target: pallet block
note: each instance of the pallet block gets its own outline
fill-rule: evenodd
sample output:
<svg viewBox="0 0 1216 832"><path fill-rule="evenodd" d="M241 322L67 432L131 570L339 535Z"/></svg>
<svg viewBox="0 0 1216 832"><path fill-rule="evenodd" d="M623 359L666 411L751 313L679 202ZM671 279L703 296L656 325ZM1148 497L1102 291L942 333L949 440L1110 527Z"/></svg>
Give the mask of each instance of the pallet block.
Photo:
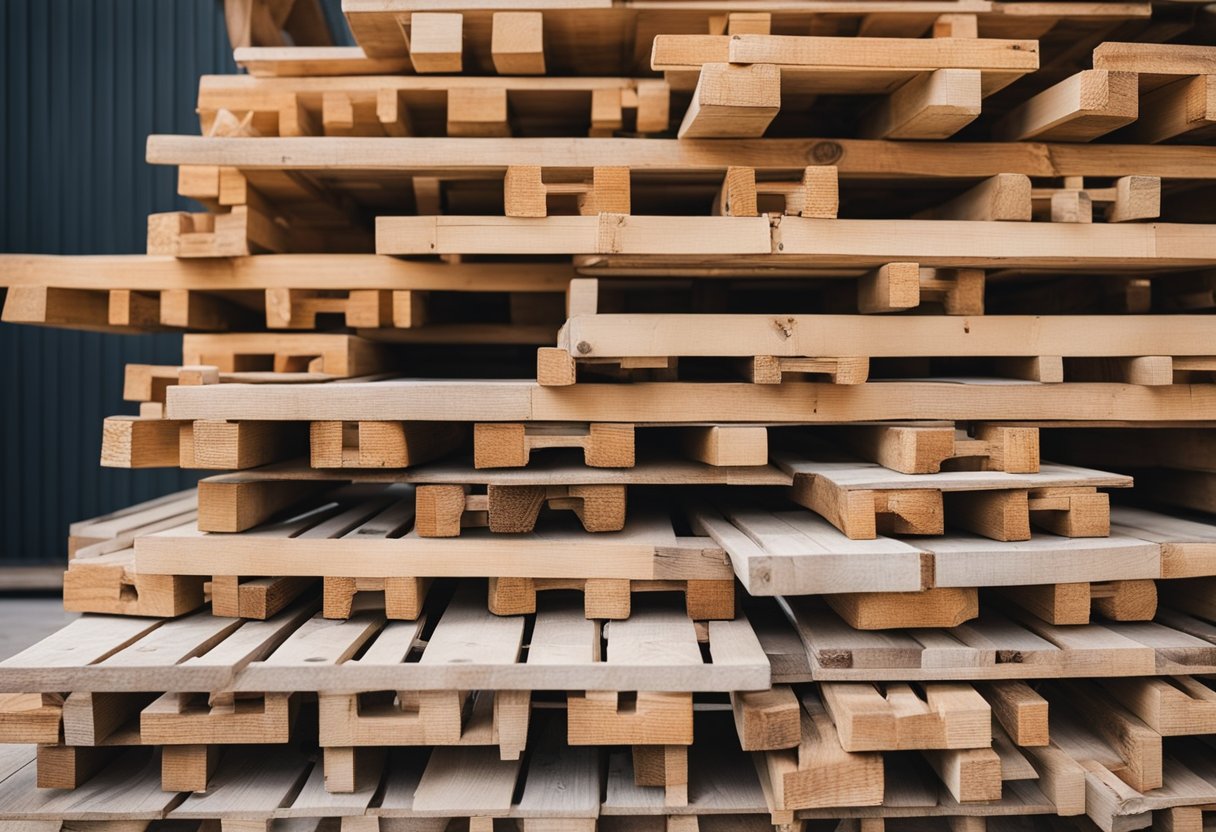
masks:
<svg viewBox="0 0 1216 832"><path fill-rule="evenodd" d="M779 205L781 214L834 219L837 215L839 200L838 169L834 166L813 166L805 168L798 181L757 181L756 172L753 168L737 167L728 167L723 183L715 202L715 213L725 216L758 216L762 206L766 212L773 210L772 205Z"/></svg>
<svg viewBox="0 0 1216 832"><path fill-rule="evenodd" d="M1077 73L1033 97L1005 116L997 130L1001 138L1011 141L1034 139L1045 141L1089 141L1135 121L1138 115L1138 79L1135 73L1091 69Z"/></svg>
<svg viewBox="0 0 1216 832"><path fill-rule="evenodd" d="M732 710L740 747L745 751L762 751L797 747L801 737L801 706L792 688L784 685L776 685L771 690L733 693L731 697Z"/></svg>
<svg viewBox="0 0 1216 832"><path fill-rule="evenodd" d="M973 588L932 587L915 592L898 593L880 592L840 593L825 595L823 600L846 622L857 630L879 630L936 627L955 627L980 615L978 592Z"/></svg>
<svg viewBox="0 0 1216 832"><path fill-rule="evenodd" d="M220 616L265 620L274 616L302 596L314 590L316 582L310 578L292 577L261 577L245 578L238 576L227 575L223 576L212 576L210 583L210 600L213 614Z"/></svg>
<svg viewBox="0 0 1216 832"><path fill-rule="evenodd" d="M540 591L573 589L583 592L585 616L589 619L625 620L630 616L633 592L684 592L688 618L695 620L731 620L735 615L734 581L698 580L676 581L657 581L592 579L490 578L489 582L487 609L498 615L513 615L533 613L537 610L536 595Z"/></svg>
<svg viewBox="0 0 1216 832"><path fill-rule="evenodd" d="M587 532L619 531L625 524L625 486L610 485L532 486L516 486L488 484L485 494L471 494L467 486L451 485L424 485L418 487L416 528L421 537L458 537L462 527L486 526L494 533L522 533L533 531L542 506L573 511Z"/></svg>
<svg viewBox="0 0 1216 832"><path fill-rule="evenodd" d="M587 691L581 694L567 695L568 741L571 745L690 745L693 740L693 703L691 694L642 692L631 695L615 691Z"/></svg>
<svg viewBox="0 0 1216 832"><path fill-rule="evenodd" d="M500 424L479 422L474 425L474 464L475 468L520 467L526 466L534 449L574 447L583 449L585 464L591 467L634 467L634 427L630 424L613 424L591 423L585 427L577 425L550 425Z"/></svg>
<svg viewBox="0 0 1216 832"><path fill-rule="evenodd" d="M70 611L165 617L175 617L197 609L205 603L204 579L200 576L152 575L140 574L135 567L135 554L129 543L121 543L112 551L102 551L113 547L103 543L79 551L64 573L64 608Z"/></svg>
<svg viewBox="0 0 1216 832"><path fill-rule="evenodd" d="M432 579L413 577L348 577L324 576L323 581L323 614L326 619L349 619L356 609L355 604L361 594L370 593L382 601L379 605L388 619L413 621L419 619Z"/></svg>
<svg viewBox="0 0 1216 832"><path fill-rule="evenodd" d="M0 741L6 744L19 743L55 744L59 742L61 734L61 717L63 697L57 694L32 694L10 693L0 695Z"/></svg>

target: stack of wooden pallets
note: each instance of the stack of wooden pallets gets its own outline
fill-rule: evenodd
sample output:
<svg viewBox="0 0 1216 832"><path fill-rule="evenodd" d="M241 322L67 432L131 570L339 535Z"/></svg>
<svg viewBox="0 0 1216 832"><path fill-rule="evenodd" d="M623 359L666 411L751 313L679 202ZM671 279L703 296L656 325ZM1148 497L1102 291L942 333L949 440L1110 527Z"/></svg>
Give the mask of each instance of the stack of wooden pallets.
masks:
<svg viewBox="0 0 1216 832"><path fill-rule="evenodd" d="M1216 794L1216 450L1216 56L1211 9L1183 3L685 0L343 0L357 47L240 47L241 75L201 79L199 136L151 136L148 161L177 167L179 189L202 209L150 216L146 257L4 256L5 321L121 332L182 332L180 366L127 366L124 395L139 411L105 420L102 465L205 469L199 488L73 526L63 595L80 620L0 665L0 818L103 832L220 824L222 830L494 830L1102 829L1204 829Z"/></svg>

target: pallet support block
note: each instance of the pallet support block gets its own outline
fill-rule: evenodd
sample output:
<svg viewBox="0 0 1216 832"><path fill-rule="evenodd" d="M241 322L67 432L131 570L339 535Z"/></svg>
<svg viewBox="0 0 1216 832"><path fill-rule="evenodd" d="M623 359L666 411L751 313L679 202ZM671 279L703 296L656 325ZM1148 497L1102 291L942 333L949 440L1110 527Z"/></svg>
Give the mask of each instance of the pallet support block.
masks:
<svg viewBox="0 0 1216 832"><path fill-rule="evenodd" d="M209 780L217 768L221 754L221 746L206 744L196 745L166 745L161 748L161 788L165 791L190 792L206 792Z"/></svg>
<svg viewBox="0 0 1216 832"><path fill-rule="evenodd" d="M942 493L933 489L852 490L839 487L823 477L802 474L797 476L790 490L790 498L795 502L814 511L854 540L875 539L880 531L884 534L941 535L944 531L944 513Z"/></svg>
<svg viewBox="0 0 1216 832"><path fill-rule="evenodd" d="M634 745L632 749L635 785L641 786L660 787L665 788L664 803L667 807L681 807L688 804L688 749L686 745L650 745Z"/></svg>
<svg viewBox="0 0 1216 832"><path fill-rule="evenodd" d="M768 430L765 426L725 425L687 427L679 429L681 446L686 457L710 465L721 467L764 465L768 463Z"/></svg>
<svg viewBox="0 0 1216 832"><path fill-rule="evenodd" d="M722 137L757 138L762 136L780 109L781 97L780 67L767 64L747 64L707 63L702 65L699 79L690 104L678 131L678 138L707 138Z"/></svg>
<svg viewBox="0 0 1216 832"><path fill-rule="evenodd" d="M407 44L414 69L420 74L462 73L463 39L463 16L458 13L415 12L409 16L410 27Z"/></svg>
<svg viewBox="0 0 1216 832"><path fill-rule="evenodd" d="M909 81L881 101L863 124L861 133L864 137L875 139L947 139L979 117L982 107L981 72L973 69L940 69L919 76Z"/></svg>
<svg viewBox="0 0 1216 832"><path fill-rule="evenodd" d="M574 196L577 200L579 214L586 216L604 213L629 214L631 210L630 172L627 166L599 166L593 168L591 181L555 182L545 183L542 178L543 170L540 165L508 166L504 180L504 214L509 217L544 217L548 215L547 202L549 196Z"/></svg>
<svg viewBox="0 0 1216 832"><path fill-rule="evenodd" d="M1008 141L1038 140L1043 141L1089 141L1135 121L1138 114L1138 79L1136 73L1095 70L1083 70L1029 99L1004 118L996 130L1001 138Z"/></svg>
<svg viewBox="0 0 1216 832"><path fill-rule="evenodd" d="M514 423L476 423L474 427L474 464L476 468L525 467L534 449L573 447L583 449L585 464L591 467L634 467L634 425L628 424L592 423L585 427L577 425L538 425Z"/></svg>
<svg viewBox="0 0 1216 832"><path fill-rule="evenodd" d="M825 595L824 600L848 625L858 630L879 630L913 628L953 628L979 616L978 591L973 588L933 587L916 592L898 593L842 593Z"/></svg>
<svg viewBox="0 0 1216 832"><path fill-rule="evenodd" d="M326 576L323 580L323 617L331 619L347 619L356 608L357 595L364 593L382 597L382 604L372 603L376 607L382 606L386 617L395 620L416 620L421 614L431 579L427 578L403 576L379 578L355 578Z"/></svg>
<svg viewBox="0 0 1216 832"><path fill-rule="evenodd" d="M447 132L449 137L504 138L509 136L507 92L505 88L468 88L458 87L449 90L447 98Z"/></svg>
<svg viewBox="0 0 1216 832"><path fill-rule="evenodd" d="M768 690L731 693L731 701L734 720L741 747L746 751L763 751L797 747L801 738L801 706L792 689L787 685L778 685Z"/></svg>
<svg viewBox="0 0 1216 832"><path fill-rule="evenodd" d="M541 12L495 12L492 16L491 52L496 71L504 75L545 75L545 65L543 35L543 16Z"/></svg>
<svg viewBox="0 0 1216 832"><path fill-rule="evenodd" d="M310 423L310 461L313 468L407 468L447 455L459 447L468 435L459 423L429 422L365 421L353 422L319 421Z"/></svg>

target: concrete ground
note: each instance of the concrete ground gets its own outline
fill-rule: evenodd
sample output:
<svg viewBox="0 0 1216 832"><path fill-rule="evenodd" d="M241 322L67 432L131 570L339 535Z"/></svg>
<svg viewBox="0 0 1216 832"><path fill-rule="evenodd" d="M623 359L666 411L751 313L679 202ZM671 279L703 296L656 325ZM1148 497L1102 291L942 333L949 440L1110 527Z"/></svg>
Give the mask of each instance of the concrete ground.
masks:
<svg viewBox="0 0 1216 832"><path fill-rule="evenodd" d="M0 661L15 654L50 634L76 618L79 614L64 612L60 597L0 597Z"/></svg>

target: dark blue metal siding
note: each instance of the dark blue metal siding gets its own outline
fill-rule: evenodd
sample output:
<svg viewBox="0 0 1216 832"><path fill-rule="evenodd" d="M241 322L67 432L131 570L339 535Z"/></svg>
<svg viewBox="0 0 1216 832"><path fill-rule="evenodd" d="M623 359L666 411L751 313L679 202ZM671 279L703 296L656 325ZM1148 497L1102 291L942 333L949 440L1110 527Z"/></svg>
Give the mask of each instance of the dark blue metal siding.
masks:
<svg viewBox="0 0 1216 832"><path fill-rule="evenodd" d="M2 0L0 16L0 251L72 254L142 252L147 213L192 207L175 195L175 171L146 165L143 154L148 133L197 133L194 106L199 74L234 71L220 4L212 0ZM172 336L122 336L0 325L0 564L55 562L64 559L67 524L191 484L193 478L174 470L130 471L99 468L101 423L106 415L134 411L134 405L120 401L124 363L180 363L180 341Z"/></svg>

